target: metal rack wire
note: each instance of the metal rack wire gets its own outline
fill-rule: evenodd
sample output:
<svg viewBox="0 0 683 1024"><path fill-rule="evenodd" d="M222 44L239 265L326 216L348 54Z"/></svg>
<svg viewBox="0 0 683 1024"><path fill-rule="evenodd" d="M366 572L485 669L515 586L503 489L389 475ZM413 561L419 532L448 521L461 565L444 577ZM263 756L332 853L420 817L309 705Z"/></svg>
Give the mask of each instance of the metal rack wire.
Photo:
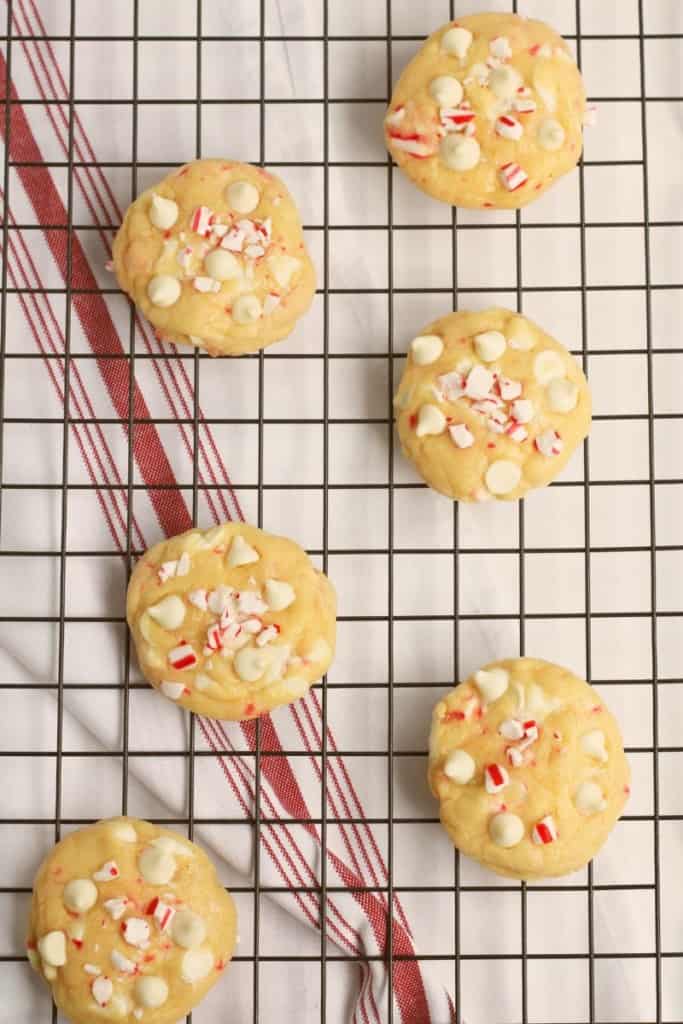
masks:
<svg viewBox="0 0 683 1024"><path fill-rule="evenodd" d="M306 225L309 231L322 233L322 266L319 283L323 330L321 352L276 353L272 350L254 357L257 363L256 414L249 419L211 416L210 425L250 424L258 430L258 461L256 482L238 481L234 485L241 493L255 495L257 525L264 523L264 496L271 490L322 494L322 532L320 545L310 550L327 572L331 556L374 554L386 558L388 591L386 615L358 617L386 623L388 673L384 685L388 694L386 725L386 816L370 816L369 823L387 827L386 854L390 877L385 891L391 906L394 894L404 891L434 893L451 891L449 887L429 884L405 886L396 884L394 872L395 852L394 824L420 824L437 819L401 815L395 811L395 766L401 759L423 756L424 750L395 749L396 722L395 694L413 685L395 677L394 625L407 620L451 622L455 672L462 662L461 624L482 619L515 621L518 626L520 654L527 650L526 631L530 622L561 617L552 613L541 613L527 610L525 576L528 556L549 553L555 549L528 542L524 502L519 503L516 547L462 547L460 511L454 503L452 517L453 611L439 615L405 615L395 612L394 555L443 554L443 548L435 545L416 549L398 545L395 533L395 502L398 492L423 486L395 479L395 440L390 426L394 367L403 354L394 347L395 297L420 292L420 288L396 287L394 269L394 238L403 231L420 232L421 226L396 223L394 204L395 169L390 160L357 162L331 159L330 123L338 99L330 95L330 42L373 42L386 44L386 96L371 96L344 102L384 103L391 92L395 42L418 44L420 37L392 33L392 0L385 0L386 34L331 35L329 29L332 0L324 0L322 7L322 32L318 35L274 35L267 31L266 0L259 0L259 30L257 35L242 35L238 39L259 45L259 96L250 102L258 107L259 137L257 161L275 169L302 165L284 161L267 161L267 108L283 101L266 96L266 42L314 41L322 45L323 95L314 99L323 106L322 159L301 162L307 169L322 169L323 193L323 223ZM59 604L57 616L34 616L29 621L54 624L57 630L58 668L56 681L57 711L54 749L49 752L27 750L11 751L13 756L48 757L55 762L55 807L49 821L54 827L54 839L60 839L62 828L86 823L86 819L68 817L63 813L62 786L64 764L75 752L64 749L63 724L63 698L67 688L88 688L86 684L65 682L66 627L71 623L84 621L121 624L122 616L74 616L67 612L67 563L70 556L125 559L127 569L140 552L135 540L133 513L136 492L148 490L148 484L136 482L133 439L139 426L150 421L137 413L133 385L129 389L126 415L120 418L98 417L95 422L101 426L124 424L128 435L127 474L123 483L100 482L96 485L70 482L70 427L93 423L92 418L71 409L69 382L73 372L72 331L73 303L76 296L92 294L94 289L79 285L73 273L74 234L100 230L102 225L75 222L74 172L93 169L129 168L131 197L140 191L140 172L147 168L165 166L139 159L139 112L147 101L139 94L141 0L133 0L131 34L112 37L111 42L128 41L132 46L132 100L97 100L98 106L129 104L132 116L131 160L102 162L79 158L75 144L76 107L89 101L75 96L76 44L93 39L101 43L107 37L78 34L77 12L79 0L69 0L69 32L47 36L28 34L20 29L15 19L17 0L9 0L3 44L5 56L5 97L11 97L13 52L23 43L46 39L69 47L68 103L43 97L10 99L3 111L5 150L3 173L3 196L10 197L12 175L36 165L29 161L12 159L13 105L65 106L67 119L67 159L41 162L48 172L67 171L66 224L23 224L11 220L10 201L3 204L2 279L0 350L0 393L4 394L5 375L10 361L32 358L29 354L8 351L8 297L25 297L34 293L64 296L64 353L44 353L43 360L63 366L65 400L62 417L40 418L41 425L47 423L62 427L61 482L41 487L59 494L61 510L60 547L39 553L57 558L59 566ZM586 441L584 451L583 500L584 544L562 549L584 557L585 576L584 611L561 613L563 618L583 621L587 680L609 688L615 680L595 678L591 661L593 622L619 614L591 608L591 559L596 553L641 551L648 554L650 574L650 611L633 610L632 618L645 618L649 623L652 655L651 682L652 745L631 747L629 752L653 756L653 814L626 815L626 819L653 823L654 882L636 887L653 893L654 907L654 948L646 953L623 953L622 960L647 956L655 965L655 1005L652 1020L659 1024L676 1019L666 1016L663 999L662 964L666 958L683 958L683 944L678 951L663 950L661 931L660 822L681 817L660 813L659 774L659 754L683 753L683 747L661 746L659 739L659 686L678 683L679 679L661 675L658 664L658 618L657 589L658 553L681 550L680 545L658 545L655 533L657 486L682 486L681 476L658 477L655 462L655 426L658 419L681 419L681 413L657 412L654 393L652 294L659 289L680 288L680 284L654 284L651 278L649 190L648 185L648 102L681 101L681 97L647 97L645 47L647 38L680 39L675 33L645 36L644 0L638 0L638 32L612 37L637 42L639 56L640 104L642 160L584 161L579 169L579 221L562 221L562 227L572 227L580 232L580 282L563 286L561 290L579 296L582 333L577 353L586 369L589 361L587 304L589 293L602 290L624 291L644 290L646 335L641 354L645 356L647 368L647 411L626 418L643 420L647 423L649 473L640 479L596 479L591 476L591 442ZM358 230L358 226L332 225L330 210L330 169L341 167L380 168L386 172L386 222L361 225L365 229L386 232L387 288L364 290L369 294L376 293L386 298L386 352L333 352L330 342L331 297L340 294L356 294L360 289L333 286L330 275L331 251L337 232ZM632 164L643 169L643 217L619 222L619 226L642 229L644 236L644 279L636 284L596 285L587 280L586 235L587 229L613 226L611 221L588 221L586 214L585 189L585 167ZM463 882L461 862L456 853L454 864L455 892L453 930L453 949L443 954L425 954L423 960L448 961L452 966L452 989L456 1006L456 1024L460 1024L462 1012L467 1013L467 987L463 980L462 966L475 956L462 951L462 893L514 893L519 899L520 952L503 957L519 964L521 990L519 1020L524 1024L540 1021L529 1005L529 963L538 960L557 958L559 954L528 951L528 888L524 885L474 885ZM602 547L591 543L591 488L638 485L647 486L651 530L649 544ZM510 554L511 550L517 552L518 612L483 615L460 608L460 582L468 554ZM264 470L265 426L272 424L294 425L299 424L315 425L321 430L323 461L320 483L311 484L268 481ZM126 496L125 550L107 552L68 545L69 497L76 491L90 492L112 490ZM265 375L269 358L322 361L322 417L269 418L265 402ZM386 496L387 544L367 550L361 548L335 548L330 541L330 492L341 489L377 490ZM386 480L377 483L335 482L330 471L331 427L350 423L381 426L386 432L387 444ZM386 413L382 416L350 418L331 416L330 368L336 360L352 359L378 360L387 366ZM64 288L36 288L25 284L13 285L8 276L9 253L13 232L66 231L66 283ZM188 813L174 822L186 828L191 838L197 821L207 822L195 813L195 769L201 757L213 756L210 751L196 749L196 721L192 721L187 749L175 755L163 750L133 750L130 743L130 694L144 685L132 681L130 640L126 634L124 669L118 688L123 692L121 813L128 811L129 759L132 751L136 757L179 756L186 766L188 793ZM200 496L222 489L223 482L205 482L201 477L199 461L201 388L200 367L205 357L194 351L177 353L191 375L195 401L190 415L152 418L156 426L183 424L191 430L193 456L191 517L195 523L200 516ZM591 865L585 885L544 885L533 889L547 893L571 891L585 893L587 908L586 949L571 956L586 962L588 974L588 1007L585 1022L603 1024L596 1005L595 978L596 964L607 955L596 950L594 931L594 899L597 892L629 888L621 884L595 883ZM203 19L208 4L196 0L196 32L174 37L174 41L196 45L196 91L194 97L153 101L159 103L190 105L195 109L195 138L187 140L188 156L202 157L202 115L211 103L238 104L246 101L227 98L219 100L202 98L202 43L209 37L203 33ZM281 958L262 953L261 897L273 890L262 883L258 855L255 859L253 884L236 889L253 898L253 953L239 953L235 960L249 963L253 969L252 1021L264 1020L261 1008L261 965ZM429 288L431 294L451 297L455 309L465 296L499 292L505 289L463 286L460 282L458 233L487 231L487 224L462 222L455 210L450 224L431 225L431 230L451 232L452 286ZM495 224L497 230L514 232L516 263L514 292L518 309L523 310L525 297L536 292L554 292L554 286L526 284L523 272L523 233L553 231L558 225L554 221L527 223L518 212L513 222ZM323 721L321 755L322 815L306 819L320 828L323 850L327 841L327 826L334 820L325 812L325 795L328 783L328 695L336 689L343 689L347 683L329 681L319 688ZM166 351L143 351L136 344L136 318L130 310L128 351L106 353L107 362L123 361L129 368L132 383L140 366L168 359ZM330 963L349 958L330 952L324 925L320 934L319 955L299 958L319 965L319 1020L326 1021L329 1012L328 971ZM260 723L256 731L255 774L260 778L262 756L298 758L309 755L299 750L271 751L264 745ZM580 64L584 41L606 38L582 33L583 4L575 0L575 43ZM257 785L254 822L255 848L260 848L261 826L273 822L261 808L261 790ZM387 954L389 976L387 1020L395 1019L391 995L393 966L400 956L394 954L392 931L390 927ZM7 425L36 423L32 416L6 416L4 399L0 411L0 453ZM321 857L320 905L324 907L328 893L342 890L327 883L326 858ZM4 482L0 463L0 493L31 489L32 484ZM36 553L30 549L8 549L0 547L0 556L29 558ZM3 817L0 824L45 824L46 819ZM616 345L600 349L599 356L622 356L625 350ZM4 886L0 893L21 896L31 891L26 887ZM339 750L341 756L374 756L377 751ZM602 99L614 102L635 98L616 95L589 98L599 103ZM155 492L174 491L176 483L154 483ZM95 289L96 295L118 294L114 285ZM0 965L20 960L20 955L0 954ZM99 359L101 355L78 352L78 362ZM658 226L683 227L682 220L657 221ZM622 417L612 413L596 416L597 421L616 421ZM378 683L355 683L359 693L377 687ZM0 689L25 688L20 684L0 680ZM2 622L27 621L26 616L2 616ZM213 42L230 42L234 36L210 36ZM356 616L341 614L341 621L354 623ZM312 98L287 100L291 103L310 103ZM163 42L163 37L149 35L144 40ZM572 481L554 484L559 488L577 485ZM216 819L213 824L230 824L233 819ZM667 353L682 353L683 348L668 348ZM79 750L78 757L99 756ZM343 820L353 823L363 819L348 817ZM451 0L449 14L452 19L455 5ZM683 1020L683 1004L677 1018ZM500 959L501 955L491 954L491 960ZM664 613L681 616L683 611ZM477 961L488 957L477 955Z"/></svg>

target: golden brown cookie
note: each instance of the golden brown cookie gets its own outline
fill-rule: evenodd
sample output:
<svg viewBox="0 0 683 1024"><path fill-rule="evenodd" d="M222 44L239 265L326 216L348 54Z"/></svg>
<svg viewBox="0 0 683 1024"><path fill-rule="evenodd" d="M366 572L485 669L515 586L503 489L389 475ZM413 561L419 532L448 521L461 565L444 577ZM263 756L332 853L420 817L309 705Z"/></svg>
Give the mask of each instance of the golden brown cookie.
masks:
<svg viewBox="0 0 683 1024"><path fill-rule="evenodd" d="M156 545L139 560L128 584L127 616L144 676L165 696L190 710L215 718L236 720L253 718L302 696L327 670L333 658L336 632L336 597L327 576L315 570L305 552L296 543L241 523L227 523L205 531L193 530Z"/></svg>
<svg viewBox="0 0 683 1024"><path fill-rule="evenodd" d="M223 160L201 160L185 165L137 198L127 212L114 244L112 264L121 287L152 323L163 340L196 345L214 355L237 355L261 349L287 336L310 305L315 291L315 273L305 246L299 215L293 200L282 181L259 167Z"/></svg>
<svg viewBox="0 0 683 1024"><path fill-rule="evenodd" d="M491 13L461 17L434 32L403 72L395 88L385 120L385 140L392 157L417 186L435 198L457 207L516 208L531 202L577 164L581 154L586 101L582 77L564 40L546 24L513 14Z"/></svg>
<svg viewBox="0 0 683 1024"><path fill-rule="evenodd" d="M220 884L213 865L201 848L174 832L134 818L124 817L101 821L72 833L54 847L39 869L34 884L26 952L32 965L50 985L55 1004L75 1024L99 1024L103 1019L126 1023L174 1024L193 1009L219 979L232 956L236 941L236 913L232 898Z"/></svg>
<svg viewBox="0 0 683 1024"><path fill-rule="evenodd" d="M529 489L546 485L560 473L574 450L588 433L591 417L590 393L583 371L568 351L531 320L507 310L494 308L481 312L455 312L435 321L411 342L407 362L395 399L396 420L403 449L430 487L459 501L512 500L522 497Z"/></svg>
<svg viewBox="0 0 683 1024"><path fill-rule="evenodd" d="M536 879L567 874L582 867L598 852L622 812L629 792L630 773L617 723L596 691L566 669L539 659L519 657L490 664L459 685L435 706L432 718L429 763L429 784L440 803L441 822L457 848L500 875L522 879Z"/></svg>

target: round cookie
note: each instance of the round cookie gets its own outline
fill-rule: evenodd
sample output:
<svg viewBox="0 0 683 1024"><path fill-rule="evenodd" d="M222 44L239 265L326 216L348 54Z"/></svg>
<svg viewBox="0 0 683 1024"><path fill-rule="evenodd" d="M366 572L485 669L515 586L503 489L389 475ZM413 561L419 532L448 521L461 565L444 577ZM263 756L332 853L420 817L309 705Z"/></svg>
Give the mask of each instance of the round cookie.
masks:
<svg viewBox="0 0 683 1024"><path fill-rule="evenodd" d="M304 243L299 213L287 189L277 177L256 166L218 160L202 160L187 164L138 197L129 208L113 245L113 265L119 284L154 326L160 339L189 344L206 349L212 355L238 355L260 349L287 336L310 305L315 292L315 273Z"/></svg>
<svg viewBox="0 0 683 1024"><path fill-rule="evenodd" d="M560 473L578 444L587 436L591 418L590 391L580 366L564 347L527 318L507 310L494 308L481 312L454 312L432 323L411 342L407 363L394 401L398 431L404 453L410 458L425 481L438 492L459 501L512 500L522 497L530 489L547 484Z"/></svg>
<svg viewBox="0 0 683 1024"><path fill-rule="evenodd" d="M251 719L302 696L327 670L333 658L336 632L336 597L328 577L314 569L306 553L294 542L241 523L226 523L203 532L197 528L156 545L139 559L128 586L127 615L143 674L164 696L195 712L217 719Z"/></svg>
<svg viewBox="0 0 683 1024"><path fill-rule="evenodd" d="M565 41L544 23L504 12L466 16L435 31L404 70L394 90L384 124L386 144L394 160L420 189L435 198L455 206L481 208L518 208L532 201L577 164L581 154L583 124L588 122L585 92L580 73Z"/></svg>
<svg viewBox="0 0 683 1024"><path fill-rule="evenodd" d="M70 834L53 848L43 862L34 881L27 945L28 961L49 984L57 1007L76 1024L99 1024L104 1018L130 1024L174 1024L192 1010L221 976L232 955L236 942L236 913L232 898L219 882L213 865L202 849L176 833L134 818L122 817L98 822Z"/></svg>
<svg viewBox="0 0 683 1024"><path fill-rule="evenodd" d="M491 663L455 688L434 708L430 740L429 784L440 803L441 822L457 848L499 874L520 879L537 879L577 871L597 853L623 810L629 791L630 773L617 723L596 691L566 669L540 659L520 658Z"/></svg>

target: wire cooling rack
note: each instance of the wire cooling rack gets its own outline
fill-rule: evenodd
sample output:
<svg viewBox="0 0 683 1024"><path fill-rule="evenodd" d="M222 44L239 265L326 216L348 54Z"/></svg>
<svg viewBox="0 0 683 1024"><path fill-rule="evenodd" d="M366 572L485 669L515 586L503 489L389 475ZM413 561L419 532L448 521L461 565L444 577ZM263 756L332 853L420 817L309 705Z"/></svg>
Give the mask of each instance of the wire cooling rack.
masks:
<svg viewBox="0 0 683 1024"><path fill-rule="evenodd" d="M102 682L69 681L84 622L117 632L125 655L117 679L104 685L121 695L121 786L109 813L129 811L129 765L133 758L161 755L182 760L187 786L187 813L171 820L192 833L199 821L194 722L185 749L150 751L135 747L134 697L146 687L133 672L120 612L92 615L70 609L69 565L122 555L73 535L75 501L109 489L124 496L127 568L138 551L132 508L151 488L137 475L132 442L120 455L121 479L115 485L79 479L68 427L85 423L112 430L124 422L130 440L143 423L130 390L126 416L84 415L66 400L60 415L15 405L16 376L34 355L16 340L19 305L38 290L59 302L65 350L42 355L69 379L96 360L75 341L74 298L92 292L72 272L72 243L98 231L77 198L73 173L100 169L111 178L122 206L170 167L195 156L219 153L268 165L292 184L320 270L316 307L291 341L224 369L195 352L180 352L194 385L194 408L179 416L150 412L160 431L181 423L191 439L191 474L182 481L196 522L217 485L200 482L200 409L239 463L233 485L253 521L297 536L340 587L340 653L321 695L324 723L336 730L352 770L379 778L368 819L384 833L389 885L405 902L423 952L470 1023L680 1021L683 1017L681 896L675 885L683 841L677 769L681 762L680 576L682 543L681 396L681 227L676 168L681 165L680 8L674 1L467 3L296 1L172 4L130 0L108 12L92 0L40 6L48 28L38 31L29 0L6 4L5 97L28 46L37 63L48 39L64 62L67 100L23 91L4 107L3 194L11 198L18 172L37 161L12 159L13 105L40 107L66 117L67 159L53 153L40 162L61 184L67 223L23 222L2 206L2 555L30 576L36 559L53 558L57 581L56 607L38 615L2 606L3 636L26 625L56 648L54 729L46 745L7 744L8 772L52 772L53 809L39 814L0 798L2 831L40 827L54 839L90 819L66 799L71 760L96 773L96 755L65 743L62 702L70 688L102 694ZM422 786L428 712L438 692L488 657L537 652L570 665L603 690L622 722L635 777L634 797L604 859L567 881L537 886L503 884L447 851ZM601 119L578 171L527 212L486 217L438 208L414 193L382 153L379 124L394 79L425 34L459 12L510 8L553 22L573 44ZM422 324L452 307L498 303L514 306L538 319L577 353L593 385L596 412L592 437L559 483L515 507L463 509L427 492L401 460L391 426L391 398L407 342ZM302 989L315 990L296 1020L341 1021L330 979L340 956L320 935L313 953L269 950L258 858L252 885L230 885L251 921L251 949L241 945L232 971L242 1020L272 1017L265 973L274 963L306 971ZM11 280L8 256L20 231L39 244L44 231L60 232L66 245L67 283L34 287ZM10 453L29 431L42 443L50 426L61 439L55 480L22 475ZM129 351L119 356L140 380L169 354L140 347L134 316L104 275L96 288L128 322ZM245 386L249 406L230 416L211 399L210 375ZM89 45L111 69L111 90L90 95L81 71ZM46 494L58 526L54 545L32 546L20 520L40 522ZM77 114L97 133L104 156L81 158L75 144ZM22 878L3 882L0 893L21 919L31 886ZM242 46L253 56L250 84L233 88L228 68ZM156 47L173 93L150 92L150 46ZM296 447L304 466L275 467L268 452ZM51 1014L46 999L22 1016L18 1007L1 1019L41 1021ZM0 952L0 969L24 968L12 937ZM0 681L6 699L32 689L8 672ZM347 651L380 648L374 675ZM183 137L169 141L163 126L168 110L182 120ZM206 92L217 62L222 60L228 86ZM358 715L358 704L375 712L373 741ZM325 730L320 755L323 793L327 784L328 749ZM152 113L163 123L151 152L148 137ZM248 114L248 126L233 137L235 111ZM331 819L323 811L319 823L324 846ZM298 74L309 61L320 69L317 78ZM248 448L255 472L246 471L240 448ZM122 64L131 89L117 93ZM264 822L257 791L255 835ZM255 760L257 776L263 747L259 730ZM321 896L329 892L323 858ZM158 481L157 495L176 486Z"/></svg>

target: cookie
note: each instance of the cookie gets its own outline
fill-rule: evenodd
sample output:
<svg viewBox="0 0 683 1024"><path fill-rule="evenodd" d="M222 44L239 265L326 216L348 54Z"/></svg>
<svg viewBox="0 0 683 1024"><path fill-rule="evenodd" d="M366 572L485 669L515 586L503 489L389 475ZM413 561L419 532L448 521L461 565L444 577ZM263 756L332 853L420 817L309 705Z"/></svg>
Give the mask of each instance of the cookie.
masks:
<svg viewBox="0 0 683 1024"><path fill-rule="evenodd" d="M302 696L327 670L333 658L336 630L336 597L327 576L315 570L305 552L294 542L240 523L227 523L203 532L196 529L155 545L138 561L128 587L127 616L143 674L165 697L192 711L214 718L236 720L253 718Z"/></svg>
<svg viewBox="0 0 683 1024"><path fill-rule="evenodd" d="M490 664L453 689L434 709L430 739L429 784L440 803L441 822L458 849L498 874L528 880L568 874L583 867L600 849L623 810L629 791L630 773L617 723L596 691L566 669L539 659L519 657Z"/></svg>
<svg viewBox="0 0 683 1024"><path fill-rule="evenodd" d="M481 312L455 312L432 323L410 343L407 363L395 398L396 423L404 453L410 458L425 481L438 492L459 501L512 500L522 497L529 489L546 485L561 472L577 445L587 436L591 418L591 399L586 379L578 363L564 347L527 318L507 310L494 308Z"/></svg>
<svg viewBox="0 0 683 1024"><path fill-rule="evenodd" d="M174 832L128 816L105 820L71 833L51 850L35 877L26 952L31 965L50 985L55 1004L75 1024L101 1024L102 1019L129 1023L174 1024L191 1011L217 982L231 958L236 942L236 913L232 898L219 882L214 867L201 848Z"/></svg>
<svg viewBox="0 0 683 1024"><path fill-rule="evenodd" d="M589 121L582 77L565 41L545 24L513 14L491 13L465 16L435 31L404 70L394 90L384 124L386 144L394 160L418 187L433 197L454 206L497 209L522 207L543 194L556 180L576 166L582 152L582 126Z"/></svg>
<svg viewBox="0 0 683 1024"><path fill-rule="evenodd" d="M260 167L219 160L202 160L187 164L138 197L127 212L114 244L113 265L119 284L156 329L159 339L205 348L211 355L237 355L261 349L287 336L310 305L315 291L315 273L305 246L299 216L293 200L283 182Z"/></svg>

